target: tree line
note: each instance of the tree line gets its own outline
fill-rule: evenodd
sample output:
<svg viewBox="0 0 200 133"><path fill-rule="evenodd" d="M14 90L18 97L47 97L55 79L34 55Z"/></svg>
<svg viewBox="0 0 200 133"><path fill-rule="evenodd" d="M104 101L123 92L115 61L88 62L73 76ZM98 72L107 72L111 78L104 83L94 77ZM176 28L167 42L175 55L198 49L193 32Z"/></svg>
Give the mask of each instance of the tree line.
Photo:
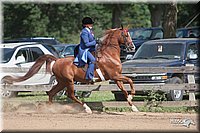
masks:
<svg viewBox="0 0 200 133"><path fill-rule="evenodd" d="M101 37L103 32L108 29L113 28L120 27L122 23L124 26L129 26L129 28L142 27L163 27L165 33L165 37L173 37L175 33L176 28L184 27L189 20L197 11L198 7L196 3L187 4L181 3L155 3L157 4L149 3L94 3L24 3L16 3L8 2L3 4L3 39L13 39L25 37L44 36L57 38L60 42L65 43L79 43L79 35L82 27L81 23L82 17L89 16L93 18L95 22L94 27L95 37ZM194 26L199 25L199 21L195 21L189 26Z"/></svg>

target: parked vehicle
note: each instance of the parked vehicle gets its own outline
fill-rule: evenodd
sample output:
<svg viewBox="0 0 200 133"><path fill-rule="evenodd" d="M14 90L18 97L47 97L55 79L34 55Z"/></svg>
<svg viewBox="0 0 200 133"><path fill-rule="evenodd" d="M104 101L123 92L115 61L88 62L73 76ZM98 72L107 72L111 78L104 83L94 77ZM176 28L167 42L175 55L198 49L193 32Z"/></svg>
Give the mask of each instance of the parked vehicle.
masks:
<svg viewBox="0 0 200 133"><path fill-rule="evenodd" d="M189 38L187 37L192 38L199 38L200 36L200 27L198 26L194 27L182 28L177 29L176 36L176 37L181 38Z"/></svg>
<svg viewBox="0 0 200 133"><path fill-rule="evenodd" d="M61 58L68 56L74 56L74 50L77 45L78 44L61 44L57 45L53 45L54 48L58 51L60 59Z"/></svg>
<svg viewBox="0 0 200 133"><path fill-rule="evenodd" d="M134 44L135 44L137 50L144 42L145 42L149 40L163 39L163 29L159 27L153 27L151 28L139 28L129 29L129 32Z"/></svg>
<svg viewBox="0 0 200 133"><path fill-rule="evenodd" d="M196 38L176 38L172 39L163 39L150 41L143 43L143 44L136 52L131 60L123 62L123 66L124 66L132 68L137 67L177 67L186 66L186 64L194 64L194 66L199 66L199 57L200 39ZM187 74L183 74L171 72L167 73L157 73L151 72L153 73L134 73L135 77L130 77L134 82L136 84L167 84L171 83L176 84L186 83L188 82L187 78ZM167 93L167 95L168 99L176 101L178 100L182 100L183 96L186 93L182 90L173 90L165 93ZM122 93L118 92L119 91L114 91L115 96L116 100L125 100L125 98ZM195 73L195 79L196 83L199 83L199 75ZM144 92L137 92L137 90L136 89L136 94L139 94Z"/></svg>
<svg viewBox="0 0 200 133"><path fill-rule="evenodd" d="M39 42L45 44L52 45L56 45L61 44L56 38L50 37L30 37L26 38L20 38L12 40L4 40L3 43L11 43L26 42Z"/></svg>
<svg viewBox="0 0 200 133"><path fill-rule="evenodd" d="M7 84L1 79L5 76L9 75L20 76L25 75L28 70L35 62L37 58L45 54L55 55L49 50L50 48L51 47L45 48L48 46L35 42L26 42L24 43L10 43L0 44L0 48L2 55L2 57L0 65L2 69L0 76L1 84ZM31 78L25 81L21 82L14 83L14 84L21 85L25 85L52 84L54 81L55 83L55 77L49 74L46 74L43 72L36 74ZM18 92L6 91L2 89L1 90L1 96L7 98L11 97L16 96ZM21 70L23 69L27 69L27 71ZM44 65L43 67L45 68L46 66Z"/></svg>
<svg viewBox="0 0 200 133"><path fill-rule="evenodd" d="M163 29L159 27L153 27L149 28L135 28L129 29L129 32L133 42L136 48L135 50L136 52L138 48L145 42L150 40L163 39ZM125 61L126 60L130 58L126 56L128 55L134 55L135 52L129 53L131 52L127 52L124 46L121 46L121 57L120 57L122 61Z"/></svg>

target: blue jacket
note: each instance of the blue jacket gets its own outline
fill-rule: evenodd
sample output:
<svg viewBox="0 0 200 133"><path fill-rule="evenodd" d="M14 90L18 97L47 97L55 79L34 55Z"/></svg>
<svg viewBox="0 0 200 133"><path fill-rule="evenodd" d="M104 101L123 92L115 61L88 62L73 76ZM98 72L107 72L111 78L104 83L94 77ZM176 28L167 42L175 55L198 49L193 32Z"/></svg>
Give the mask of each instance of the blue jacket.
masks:
<svg viewBox="0 0 200 133"><path fill-rule="evenodd" d="M79 51L77 57L76 57L74 62L77 63L78 63L79 66L85 66L83 65L87 64L87 53L88 51L91 52L95 50L96 41L93 34L91 32L89 28L83 28L81 33L80 36L80 40Z"/></svg>

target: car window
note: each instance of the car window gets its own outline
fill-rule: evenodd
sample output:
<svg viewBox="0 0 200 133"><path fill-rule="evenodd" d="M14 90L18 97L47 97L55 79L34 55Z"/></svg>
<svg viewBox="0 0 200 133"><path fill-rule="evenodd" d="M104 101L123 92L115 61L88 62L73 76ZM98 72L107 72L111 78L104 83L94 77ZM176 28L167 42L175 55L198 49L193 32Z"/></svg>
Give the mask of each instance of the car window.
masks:
<svg viewBox="0 0 200 133"><path fill-rule="evenodd" d="M24 63L28 62L28 49L27 48L23 48L19 50L15 56L16 63Z"/></svg>
<svg viewBox="0 0 200 133"><path fill-rule="evenodd" d="M199 29L192 29L188 31L188 37L195 38L199 37L200 36Z"/></svg>
<svg viewBox="0 0 200 133"><path fill-rule="evenodd" d="M65 47L66 46L54 45L53 46L58 52L62 52Z"/></svg>
<svg viewBox="0 0 200 133"><path fill-rule="evenodd" d="M181 31L177 31L176 33L176 37L179 38L183 38L183 31L179 30Z"/></svg>
<svg viewBox="0 0 200 133"><path fill-rule="evenodd" d="M187 53L187 58L193 58L197 59L198 57L198 51L197 44L191 44L188 46Z"/></svg>
<svg viewBox="0 0 200 133"><path fill-rule="evenodd" d="M0 50L2 53L2 58L1 62L4 63L10 62L9 61L11 58L14 52L14 49L10 48L1 48L1 50Z"/></svg>
<svg viewBox="0 0 200 133"><path fill-rule="evenodd" d="M42 46L46 47L45 48L55 56L58 57L59 53L53 46L54 45L50 45L46 44Z"/></svg>
<svg viewBox="0 0 200 133"><path fill-rule="evenodd" d="M143 40L150 39L152 32L152 30L147 30L140 29L133 31L131 34L132 39L139 40Z"/></svg>
<svg viewBox="0 0 200 133"><path fill-rule="evenodd" d="M162 39L163 37L163 31L161 30L154 30L151 36L151 39Z"/></svg>
<svg viewBox="0 0 200 133"><path fill-rule="evenodd" d="M32 59L31 61L34 61L39 57L45 54L43 52L40 48L36 47L31 47L30 50L30 52Z"/></svg>
<svg viewBox="0 0 200 133"><path fill-rule="evenodd" d="M183 54L183 45L178 43L173 43L175 44L150 44L142 45L135 54L134 57L134 59L141 58L149 59L150 58L155 58L159 57L171 59L178 59L182 58ZM148 51L150 52L147 52Z"/></svg>
<svg viewBox="0 0 200 133"><path fill-rule="evenodd" d="M75 46L68 46L64 51L65 55L74 55L74 50Z"/></svg>

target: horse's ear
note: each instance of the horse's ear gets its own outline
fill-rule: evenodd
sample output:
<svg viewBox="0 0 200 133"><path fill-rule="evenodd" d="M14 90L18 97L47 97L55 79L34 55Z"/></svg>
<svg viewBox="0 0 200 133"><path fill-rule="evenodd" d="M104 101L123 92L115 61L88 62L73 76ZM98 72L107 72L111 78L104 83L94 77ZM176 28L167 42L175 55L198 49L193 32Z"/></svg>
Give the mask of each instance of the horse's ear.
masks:
<svg viewBox="0 0 200 133"><path fill-rule="evenodd" d="M121 23L121 28L123 31L123 25Z"/></svg>

